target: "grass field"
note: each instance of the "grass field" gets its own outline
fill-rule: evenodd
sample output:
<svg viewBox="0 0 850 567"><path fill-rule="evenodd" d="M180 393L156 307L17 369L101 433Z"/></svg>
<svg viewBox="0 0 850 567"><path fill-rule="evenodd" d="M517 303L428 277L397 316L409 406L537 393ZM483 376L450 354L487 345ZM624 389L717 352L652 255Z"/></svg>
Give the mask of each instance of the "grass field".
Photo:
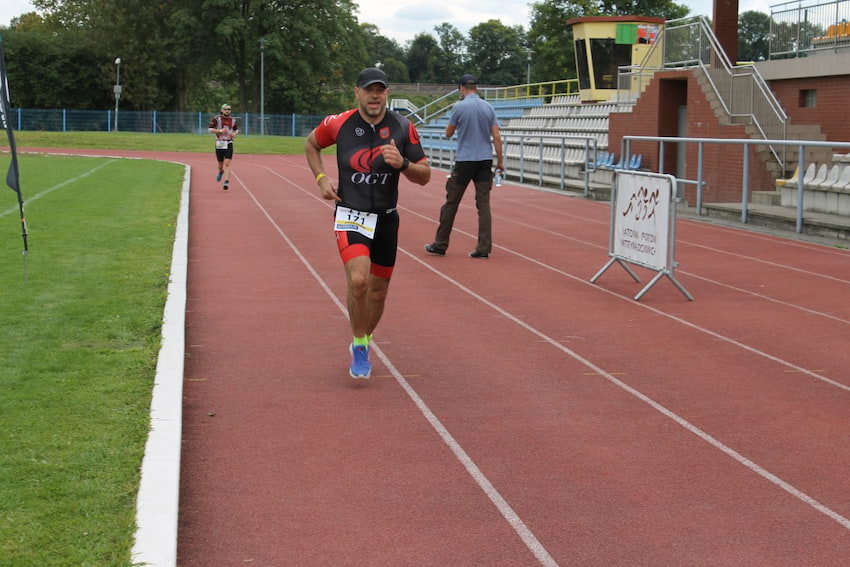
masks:
<svg viewBox="0 0 850 567"><path fill-rule="evenodd" d="M149 408L184 168L175 164L136 160L20 155L19 161L32 249L24 263L16 196L4 185L0 190L0 354L0 535L0 566L130 565L140 465L149 424ZM18 147L32 144L44 147L126 147L125 141L106 134L74 136L20 133ZM166 136L127 135L136 144L150 149ZM5 179L10 155L0 154L0 179ZM184 139L168 137L174 145L185 146ZM164 144L156 149L179 149Z"/></svg>

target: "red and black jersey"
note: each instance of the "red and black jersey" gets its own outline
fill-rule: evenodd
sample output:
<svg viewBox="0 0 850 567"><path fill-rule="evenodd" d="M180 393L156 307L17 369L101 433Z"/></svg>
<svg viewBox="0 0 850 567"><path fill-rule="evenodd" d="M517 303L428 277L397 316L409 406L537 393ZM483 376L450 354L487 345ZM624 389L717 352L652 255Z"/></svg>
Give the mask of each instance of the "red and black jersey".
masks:
<svg viewBox="0 0 850 567"><path fill-rule="evenodd" d="M342 200L342 205L366 212L384 213L396 207L398 195L399 170L385 163L381 154L381 147L393 139L402 156L416 164L426 158L416 129L407 118L396 112L387 110L381 122L373 125L362 118L356 108L342 113L326 117L314 131L316 140L323 149L336 143L339 174L338 194Z"/></svg>
<svg viewBox="0 0 850 567"><path fill-rule="evenodd" d="M208 130L211 132L215 129L224 129L224 132L215 134L217 140L232 141L234 134L238 133L239 129L237 119L231 116L216 115L218 116L213 117L208 126Z"/></svg>

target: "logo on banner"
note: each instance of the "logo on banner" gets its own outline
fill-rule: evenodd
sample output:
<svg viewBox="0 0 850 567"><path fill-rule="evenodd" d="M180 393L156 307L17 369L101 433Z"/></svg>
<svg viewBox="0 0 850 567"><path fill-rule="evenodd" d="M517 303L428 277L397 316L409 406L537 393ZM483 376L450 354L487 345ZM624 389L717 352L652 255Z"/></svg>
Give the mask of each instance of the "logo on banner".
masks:
<svg viewBox="0 0 850 567"><path fill-rule="evenodd" d="M667 204L670 198L669 182L663 178L622 174L618 176L617 213L614 247L619 256L640 264L662 270L667 264L669 210Z"/></svg>

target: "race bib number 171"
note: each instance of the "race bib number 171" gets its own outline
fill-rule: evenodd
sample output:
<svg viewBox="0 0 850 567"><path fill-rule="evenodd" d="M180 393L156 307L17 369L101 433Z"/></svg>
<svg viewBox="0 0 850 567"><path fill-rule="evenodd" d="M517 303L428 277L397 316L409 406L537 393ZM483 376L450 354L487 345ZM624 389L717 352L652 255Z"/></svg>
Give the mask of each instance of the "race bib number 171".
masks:
<svg viewBox="0 0 850 567"><path fill-rule="evenodd" d="M377 222L377 213L364 212L345 207L339 206L336 210L334 231L352 231L357 232L371 239L374 237L375 230Z"/></svg>

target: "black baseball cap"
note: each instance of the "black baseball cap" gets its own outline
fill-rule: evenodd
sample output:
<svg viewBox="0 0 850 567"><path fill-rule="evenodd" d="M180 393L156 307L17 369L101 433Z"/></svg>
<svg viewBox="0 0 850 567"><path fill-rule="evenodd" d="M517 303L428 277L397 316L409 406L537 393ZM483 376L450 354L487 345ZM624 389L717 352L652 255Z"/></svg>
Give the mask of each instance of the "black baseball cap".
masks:
<svg viewBox="0 0 850 567"><path fill-rule="evenodd" d="M470 74L464 74L459 81L459 86L473 85L477 85L478 82L474 75Z"/></svg>
<svg viewBox="0 0 850 567"><path fill-rule="evenodd" d="M357 78L356 86L360 88L364 88L376 83L381 83L386 88L388 88L388 79L386 74L379 68L366 68L360 72Z"/></svg>

